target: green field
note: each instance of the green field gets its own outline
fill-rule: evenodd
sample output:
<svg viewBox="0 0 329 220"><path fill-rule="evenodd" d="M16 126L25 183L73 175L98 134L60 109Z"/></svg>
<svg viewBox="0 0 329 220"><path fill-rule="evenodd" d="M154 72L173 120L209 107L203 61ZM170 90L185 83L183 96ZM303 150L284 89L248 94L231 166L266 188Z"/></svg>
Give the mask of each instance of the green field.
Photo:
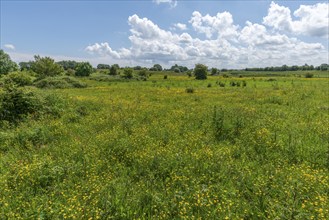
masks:
<svg viewBox="0 0 329 220"><path fill-rule="evenodd" d="M58 115L46 115L36 118L31 116L15 126L3 123L0 131L0 219L267 219L329 219L329 82L328 73L317 72L309 79L296 75L284 76L276 75L259 77L249 76L224 78L220 76L211 76L206 80L196 80L192 77L168 74L168 79L164 79L163 74L154 74L146 81L116 79L104 76L102 81L97 81L101 75L78 79L89 85L85 88L53 89L31 89L39 95L52 94ZM241 86L230 86L231 82L237 83Z"/></svg>

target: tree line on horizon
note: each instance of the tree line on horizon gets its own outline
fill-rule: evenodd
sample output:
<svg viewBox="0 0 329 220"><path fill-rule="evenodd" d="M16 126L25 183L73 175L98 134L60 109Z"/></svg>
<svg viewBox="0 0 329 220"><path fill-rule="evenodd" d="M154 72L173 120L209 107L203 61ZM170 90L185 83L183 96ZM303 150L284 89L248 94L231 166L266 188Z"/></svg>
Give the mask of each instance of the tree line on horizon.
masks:
<svg viewBox="0 0 329 220"><path fill-rule="evenodd" d="M169 71L177 73L187 73L190 77L190 74L197 68L191 69L187 68L189 67L178 65L176 64L167 69L163 68L160 64L155 64L149 68L140 66L128 67L121 67L117 64L110 65L108 64L98 64L95 69L89 62L79 62L72 60L64 60L56 62L52 58L48 57L43 57L43 58L38 55L34 56L35 60L26 62L19 62L18 64L11 60L9 55L2 50L0 50L0 75L6 74L11 71L22 70L20 71L29 70L38 71L38 69L48 67L49 74L47 73L45 75L53 74L49 72L60 72L64 70L67 71L75 71L75 75L80 76L86 76L90 75L93 71L100 70L109 70L109 75L117 75L119 69L130 69L140 71ZM295 65L291 66L283 65L279 67L249 68L242 69L242 71L256 71L254 72L263 71L271 71L275 72L282 71L293 71L320 70L324 71L329 70L329 64L322 64L316 67L312 65L305 64L301 66ZM227 69L209 68L203 64L203 68L212 75L220 74L220 72L235 71L238 69Z"/></svg>

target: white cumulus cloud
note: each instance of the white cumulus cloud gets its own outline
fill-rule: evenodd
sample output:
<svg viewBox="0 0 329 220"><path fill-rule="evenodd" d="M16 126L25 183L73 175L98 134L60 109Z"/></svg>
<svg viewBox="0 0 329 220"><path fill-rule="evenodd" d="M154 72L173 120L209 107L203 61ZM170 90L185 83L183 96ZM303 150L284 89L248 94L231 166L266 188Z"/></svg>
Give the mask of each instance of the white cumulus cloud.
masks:
<svg viewBox="0 0 329 220"><path fill-rule="evenodd" d="M292 37L282 32L289 32L296 31L297 23L291 19L290 10L272 3L269 12L270 17L264 18L263 24L253 23L247 21L243 27L234 24L233 17L229 12L220 12L213 16L209 15L203 15L197 11L193 12L189 21L193 28L189 33L183 30L171 29L167 30L160 27L148 18L140 17L136 14L129 16L128 21L130 28L130 46L127 48L122 48L118 50L113 50L107 42L103 43L96 43L87 47L86 51L103 56L107 56L113 59L126 60L132 63L137 63L147 65L158 63L168 66L175 63L190 67L193 67L195 63L203 63L211 67L228 68L241 68L250 67L279 66L284 64L291 65L301 65L306 63L317 65L327 62L328 55L328 51L321 43L310 43L304 42L296 37ZM306 19L313 16L307 16L307 10L313 7L300 7L294 14ZM194 36L193 31L206 36L205 40ZM308 29L304 28L309 33L314 33ZM313 29L320 30L319 28L312 27ZM304 21L301 23L305 24L308 22ZM274 16L278 19L274 21ZM324 34L318 31L314 31L318 33ZM278 15L285 15L281 17Z"/></svg>
<svg viewBox="0 0 329 220"><path fill-rule="evenodd" d="M318 3L314 5L301 5L293 14L296 19L292 18L290 9L287 7L281 6L273 2L272 2L268 11L268 15L262 19L264 24L277 30L289 32L298 35L304 35L328 38L329 34L329 3Z"/></svg>
<svg viewBox="0 0 329 220"><path fill-rule="evenodd" d="M5 43L4 48L12 50L15 50L15 46L11 44L6 44Z"/></svg>
<svg viewBox="0 0 329 220"><path fill-rule="evenodd" d="M233 23L233 19L232 15L228 12L218 13L214 16L211 16L208 14L204 16L199 12L198 11L194 11L191 18L189 22L191 23L195 31L205 34L207 38L212 38L213 35L216 35L218 37L223 37L230 38L236 36L238 26L234 25Z"/></svg>
<svg viewBox="0 0 329 220"><path fill-rule="evenodd" d="M319 43L307 43L297 39L298 38L291 38L286 35L278 33L274 34L267 30L265 26L258 24L252 24L251 22L247 22L245 27L241 31L239 37L239 41L242 45L244 44L243 50L245 50L248 55L249 63L253 64L253 66L257 66L257 62L261 62L267 66L274 66L283 65L282 62L286 62L283 64L292 65L298 64L309 63L318 63L317 59L325 61L326 54L328 54L323 45Z"/></svg>
<svg viewBox="0 0 329 220"><path fill-rule="evenodd" d="M173 25L175 30L175 28L176 28L183 31L186 30L187 30L187 28L186 24L181 23L177 23Z"/></svg>
<svg viewBox="0 0 329 220"><path fill-rule="evenodd" d="M96 43L93 45L88 46L84 49L88 52L92 54L96 53L102 56L110 55L111 56L115 58L120 58L120 56L118 52L112 50L108 43L106 42L104 43Z"/></svg>

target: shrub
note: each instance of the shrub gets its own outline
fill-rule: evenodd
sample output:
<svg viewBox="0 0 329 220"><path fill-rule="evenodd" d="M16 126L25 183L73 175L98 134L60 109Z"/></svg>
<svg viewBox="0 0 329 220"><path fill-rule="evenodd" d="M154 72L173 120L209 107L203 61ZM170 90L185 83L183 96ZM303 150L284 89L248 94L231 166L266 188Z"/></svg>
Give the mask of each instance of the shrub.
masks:
<svg viewBox="0 0 329 220"><path fill-rule="evenodd" d="M143 69L139 71L138 74L139 76L143 77L147 77L147 71L144 69Z"/></svg>
<svg viewBox="0 0 329 220"><path fill-rule="evenodd" d="M109 74L109 70L107 69L102 69L98 71L102 74L104 74L108 75Z"/></svg>
<svg viewBox="0 0 329 220"><path fill-rule="evenodd" d="M236 87L236 84L233 80L232 82L231 80L230 85L234 87L235 85Z"/></svg>
<svg viewBox="0 0 329 220"><path fill-rule="evenodd" d="M164 75L163 79L167 79L169 77L166 75Z"/></svg>
<svg viewBox="0 0 329 220"><path fill-rule="evenodd" d="M77 88L84 88L88 86L84 83L83 83L76 79L71 77L62 77L61 79L67 82L70 86L70 87Z"/></svg>
<svg viewBox="0 0 329 220"><path fill-rule="evenodd" d="M213 85L211 83L208 83L207 87L209 88Z"/></svg>
<svg viewBox="0 0 329 220"><path fill-rule="evenodd" d="M99 75L95 76L92 76L88 79L97 81L102 82L107 82L114 81L115 79L114 77L107 75Z"/></svg>
<svg viewBox="0 0 329 220"><path fill-rule="evenodd" d="M31 85L32 83L32 79L28 75L21 72L12 72L5 76L3 80L5 84L8 84L13 83L17 85L18 86L24 86Z"/></svg>
<svg viewBox="0 0 329 220"><path fill-rule="evenodd" d="M17 87L13 84L9 84L4 87L4 93L0 94L0 121L7 121L11 123L15 123L19 121L27 115L32 114L38 110L41 106L37 99L35 95L32 91L27 91Z"/></svg>
<svg viewBox="0 0 329 220"><path fill-rule="evenodd" d="M189 77L193 76L192 75L192 71L188 70L190 71L187 71L186 73L188 76Z"/></svg>
<svg viewBox="0 0 329 220"><path fill-rule="evenodd" d="M218 69L216 68L212 68L211 71L211 75L213 75L213 76L218 74Z"/></svg>
<svg viewBox="0 0 329 220"><path fill-rule="evenodd" d="M130 68L125 68L124 71L123 75L125 75L123 77L127 79L129 79L133 78L133 70Z"/></svg>
<svg viewBox="0 0 329 220"><path fill-rule="evenodd" d="M196 64L194 70L195 79L199 80L203 80L207 79L207 68L208 70L207 66L206 66L202 64Z"/></svg>
<svg viewBox="0 0 329 220"><path fill-rule="evenodd" d="M57 88L59 89L70 88L70 87L69 83L64 80L57 78L44 78L46 79L42 79L35 82L34 85L35 86L38 88L43 88L41 89L48 88Z"/></svg>
<svg viewBox="0 0 329 220"><path fill-rule="evenodd" d="M70 76L75 76L75 70L73 69L67 69L66 73L65 74L65 75Z"/></svg>
<svg viewBox="0 0 329 220"><path fill-rule="evenodd" d="M175 68L174 69L175 74L176 73L180 73L181 72L179 68L177 67Z"/></svg>
<svg viewBox="0 0 329 220"><path fill-rule="evenodd" d="M225 83L221 82L219 82L219 86L221 87L225 87Z"/></svg>
<svg viewBox="0 0 329 220"><path fill-rule="evenodd" d="M43 115L51 115L56 117L60 116L64 108L64 103L62 99L56 95L52 94L48 95L39 94L34 90L23 88L19 88L13 84L9 84L4 86L3 91L0 95L0 123L7 122L11 124L16 124L29 116L33 116L33 118L37 118Z"/></svg>
<svg viewBox="0 0 329 220"><path fill-rule="evenodd" d="M110 75L117 75L118 73L118 69L120 68L116 65L112 65L110 68L109 76Z"/></svg>
<svg viewBox="0 0 329 220"><path fill-rule="evenodd" d="M138 76L137 80L146 81L147 81L148 77L147 70L145 69L143 69L138 72Z"/></svg>
<svg viewBox="0 0 329 220"><path fill-rule="evenodd" d="M75 75L78 76L88 76L93 72L93 68L89 62L81 62L83 63L78 63L75 70Z"/></svg>
<svg viewBox="0 0 329 220"><path fill-rule="evenodd" d="M34 56L35 60L31 65L31 69L37 74L39 78L50 77L56 76L60 74L64 71L62 67L58 64L51 58L50 57L46 57Z"/></svg>
<svg viewBox="0 0 329 220"><path fill-rule="evenodd" d="M48 78L42 79L34 83L35 86L39 88L56 88L60 89L69 88L85 88L87 85L71 77L63 77L59 78Z"/></svg>
<svg viewBox="0 0 329 220"><path fill-rule="evenodd" d="M242 86L244 87L248 86L247 85L246 81L242 81Z"/></svg>
<svg viewBox="0 0 329 220"><path fill-rule="evenodd" d="M305 78L313 78L314 76L314 74L310 73L306 73L305 76Z"/></svg>

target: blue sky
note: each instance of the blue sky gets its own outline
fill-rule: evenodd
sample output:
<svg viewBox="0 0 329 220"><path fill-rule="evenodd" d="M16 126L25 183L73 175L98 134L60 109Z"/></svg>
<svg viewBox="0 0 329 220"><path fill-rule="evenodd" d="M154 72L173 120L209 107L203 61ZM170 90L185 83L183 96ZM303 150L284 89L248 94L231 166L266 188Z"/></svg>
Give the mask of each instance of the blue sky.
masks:
<svg viewBox="0 0 329 220"><path fill-rule="evenodd" d="M94 66L99 63L152 66L156 62L168 67L175 63L192 67L196 63L203 63L221 68L244 68L248 66L290 65L307 63L317 65L328 62L328 1L269 1L265 0L253 1L187 1L159 0L137 1L17 1L1 0L1 26L0 45L16 62L32 60L34 55L50 56L58 60L66 59L89 60Z"/></svg>

